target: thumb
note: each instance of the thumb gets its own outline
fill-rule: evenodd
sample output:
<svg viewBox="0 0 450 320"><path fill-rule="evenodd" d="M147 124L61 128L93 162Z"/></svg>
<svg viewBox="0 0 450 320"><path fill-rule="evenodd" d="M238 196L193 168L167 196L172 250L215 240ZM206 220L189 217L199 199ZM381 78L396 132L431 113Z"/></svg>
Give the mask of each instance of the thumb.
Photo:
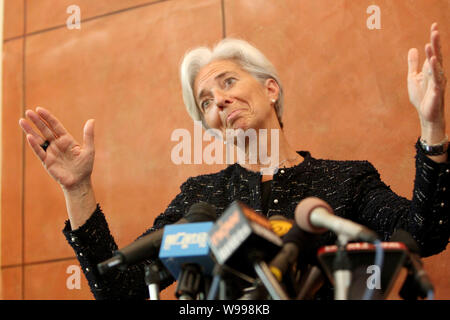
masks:
<svg viewBox="0 0 450 320"><path fill-rule="evenodd" d="M83 138L84 146L82 146L90 151L94 151L94 126L95 120L93 119L89 119L86 123L84 127L83 134Z"/></svg>
<svg viewBox="0 0 450 320"><path fill-rule="evenodd" d="M415 48L413 48L408 51L408 75L413 75L417 74L418 70L418 50Z"/></svg>

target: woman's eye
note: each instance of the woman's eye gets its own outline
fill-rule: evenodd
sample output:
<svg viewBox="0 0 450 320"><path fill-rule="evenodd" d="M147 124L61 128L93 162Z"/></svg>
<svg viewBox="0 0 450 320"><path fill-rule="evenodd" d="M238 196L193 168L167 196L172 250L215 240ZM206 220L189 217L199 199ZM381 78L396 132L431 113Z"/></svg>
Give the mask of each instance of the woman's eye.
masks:
<svg viewBox="0 0 450 320"><path fill-rule="evenodd" d="M210 103L210 99L206 99L208 100L204 100L201 104L202 109L204 110L208 107Z"/></svg>
<svg viewBox="0 0 450 320"><path fill-rule="evenodd" d="M236 79L231 77L226 79L225 80L224 82L226 86L229 86L233 84L236 80Z"/></svg>

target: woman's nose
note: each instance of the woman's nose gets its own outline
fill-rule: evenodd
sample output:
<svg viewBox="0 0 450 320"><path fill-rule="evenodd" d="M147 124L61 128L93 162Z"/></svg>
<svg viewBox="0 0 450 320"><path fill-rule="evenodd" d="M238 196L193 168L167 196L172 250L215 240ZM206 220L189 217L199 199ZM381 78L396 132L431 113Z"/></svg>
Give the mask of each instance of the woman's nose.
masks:
<svg viewBox="0 0 450 320"><path fill-rule="evenodd" d="M217 106L222 109L227 107L232 104L233 100L232 98L223 91L221 90L216 90L212 93L214 94L214 99Z"/></svg>

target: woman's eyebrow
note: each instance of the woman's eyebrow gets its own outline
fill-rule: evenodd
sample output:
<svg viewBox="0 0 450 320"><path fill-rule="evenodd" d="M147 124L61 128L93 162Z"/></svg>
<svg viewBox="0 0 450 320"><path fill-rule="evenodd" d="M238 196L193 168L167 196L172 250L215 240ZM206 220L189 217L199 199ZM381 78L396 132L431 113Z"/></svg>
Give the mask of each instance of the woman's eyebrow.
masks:
<svg viewBox="0 0 450 320"><path fill-rule="evenodd" d="M229 71L225 71L221 73L214 78L216 80L220 79L228 75L229 74L233 73ZM199 94L197 98L197 100L200 100L205 94L206 96L206 90L204 89L202 89Z"/></svg>

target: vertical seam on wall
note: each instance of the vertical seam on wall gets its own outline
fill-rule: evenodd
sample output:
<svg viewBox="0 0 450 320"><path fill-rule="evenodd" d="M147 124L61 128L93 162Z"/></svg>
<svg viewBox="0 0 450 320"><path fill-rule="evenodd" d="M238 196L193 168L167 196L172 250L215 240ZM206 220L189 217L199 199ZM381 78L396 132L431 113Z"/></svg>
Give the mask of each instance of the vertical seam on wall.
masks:
<svg viewBox="0 0 450 320"><path fill-rule="evenodd" d="M2 245L3 241L2 236L2 212L3 214L2 205L2 197L3 187L2 183L3 173L3 71L3 61L0 65L0 267L2 264ZM0 0L0 51L3 55L4 45L3 41L4 17L4 1ZM3 291L3 273L0 269L0 298L2 301L4 296Z"/></svg>
<svg viewBox="0 0 450 320"><path fill-rule="evenodd" d="M225 14L225 0L221 0L221 5L222 21L222 37L225 38L226 38L226 31Z"/></svg>
<svg viewBox="0 0 450 320"><path fill-rule="evenodd" d="M25 259L25 213L24 209L25 199L25 135L22 135L22 170L21 203L22 229L21 227L22 238L21 267L22 278L21 289L22 300L24 300L25 294L25 269L24 265ZM24 4L24 20L23 33L22 62L22 116L24 117L26 102L26 78L25 74L26 68L26 27L27 11L26 0L23 0Z"/></svg>

